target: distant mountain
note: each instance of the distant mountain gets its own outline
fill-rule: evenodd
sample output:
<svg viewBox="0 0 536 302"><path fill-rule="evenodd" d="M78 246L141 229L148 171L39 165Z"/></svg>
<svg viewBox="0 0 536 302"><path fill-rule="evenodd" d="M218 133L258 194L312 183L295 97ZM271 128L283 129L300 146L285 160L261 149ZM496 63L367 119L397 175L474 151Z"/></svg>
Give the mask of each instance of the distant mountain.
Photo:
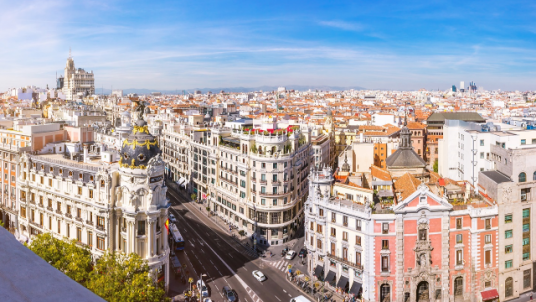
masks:
<svg viewBox="0 0 536 302"><path fill-rule="evenodd" d="M218 93L222 90L226 92L240 92L271 91L275 91L280 86L261 86L257 87L235 87L213 88L204 88L184 89L185 93L193 93L198 90L204 93L210 91L213 93ZM359 90L364 90L365 88L357 86L351 87L345 87L322 85L312 85L308 86L302 85L289 85L284 87L288 90L308 91L310 88L313 92L314 90L323 91L339 91L352 89ZM169 90L147 89L130 88L128 89L123 89L124 95L131 93L135 93L141 95L147 95L153 92L159 92L163 94L182 94L183 89ZM111 94L111 89L100 89L96 88L96 94Z"/></svg>

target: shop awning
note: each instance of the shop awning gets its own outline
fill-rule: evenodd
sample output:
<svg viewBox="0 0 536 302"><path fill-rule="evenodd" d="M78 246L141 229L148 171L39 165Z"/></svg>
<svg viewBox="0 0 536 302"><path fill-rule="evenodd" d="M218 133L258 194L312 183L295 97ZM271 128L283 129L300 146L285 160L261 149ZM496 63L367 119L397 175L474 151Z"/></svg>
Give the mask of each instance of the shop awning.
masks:
<svg viewBox="0 0 536 302"><path fill-rule="evenodd" d="M338 283L337 281L337 285L336 287L343 289L345 289L347 287L348 283L348 278L344 276L341 276L339 279Z"/></svg>
<svg viewBox="0 0 536 302"><path fill-rule="evenodd" d="M361 290L362 284L358 282L354 281L349 291L350 294L358 295L360 290Z"/></svg>
<svg viewBox="0 0 536 302"><path fill-rule="evenodd" d="M322 273L324 269L323 270L323 266L317 265L314 271L314 275L319 278L322 277Z"/></svg>
<svg viewBox="0 0 536 302"><path fill-rule="evenodd" d="M483 301L495 299L499 297L499 295L497 289L490 289L481 292L482 299Z"/></svg>
<svg viewBox="0 0 536 302"><path fill-rule="evenodd" d="M177 182L178 185L180 185L186 180L182 177L180 177L180 178Z"/></svg>
<svg viewBox="0 0 536 302"><path fill-rule="evenodd" d="M330 270L329 271L325 279L324 279L326 282L330 282L334 280L336 275L336 273L334 271Z"/></svg>

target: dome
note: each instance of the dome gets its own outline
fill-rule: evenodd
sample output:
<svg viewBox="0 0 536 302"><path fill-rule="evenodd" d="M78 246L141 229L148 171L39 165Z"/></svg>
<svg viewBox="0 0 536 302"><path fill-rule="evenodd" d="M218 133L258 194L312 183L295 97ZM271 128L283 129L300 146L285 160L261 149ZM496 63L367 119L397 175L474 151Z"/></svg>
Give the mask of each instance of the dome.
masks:
<svg viewBox="0 0 536 302"><path fill-rule="evenodd" d="M123 141L121 152L121 157L119 163L121 167L135 169L146 169L150 159L161 153L157 139L149 133L147 123L143 120L137 120L131 134Z"/></svg>

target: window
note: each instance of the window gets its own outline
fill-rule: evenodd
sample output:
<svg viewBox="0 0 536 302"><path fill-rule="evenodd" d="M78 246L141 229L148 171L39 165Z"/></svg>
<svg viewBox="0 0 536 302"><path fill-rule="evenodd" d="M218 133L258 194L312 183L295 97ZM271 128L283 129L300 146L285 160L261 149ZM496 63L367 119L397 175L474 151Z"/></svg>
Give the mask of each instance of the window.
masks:
<svg viewBox="0 0 536 302"><path fill-rule="evenodd" d="M343 216L343 224L344 226L348 226L348 216Z"/></svg>
<svg viewBox="0 0 536 302"><path fill-rule="evenodd" d="M90 231L88 231L87 234L87 245L91 247L93 246L92 242L93 242L92 232Z"/></svg>
<svg viewBox="0 0 536 302"><path fill-rule="evenodd" d="M491 229L491 219L486 219L485 222L485 229L487 230Z"/></svg>
<svg viewBox="0 0 536 302"><path fill-rule="evenodd" d="M277 169L277 163L273 163L273 169Z"/></svg>
<svg viewBox="0 0 536 302"><path fill-rule="evenodd" d="M348 233L345 231L343 231L343 236L342 240L344 241L348 241Z"/></svg>
<svg viewBox="0 0 536 302"><path fill-rule="evenodd" d="M513 260L509 260L505 261L505 267L506 269L511 268L512 268L513 264Z"/></svg>
<svg viewBox="0 0 536 302"><path fill-rule="evenodd" d="M77 217L81 218L81 209L79 208L77 208Z"/></svg>
<svg viewBox="0 0 536 302"><path fill-rule="evenodd" d="M240 193L240 197L243 198L247 197L246 196L246 193L241 191Z"/></svg>
<svg viewBox="0 0 536 302"><path fill-rule="evenodd" d="M145 227L146 225L144 220L140 220L142 221L138 221L138 235L145 235Z"/></svg>
<svg viewBox="0 0 536 302"><path fill-rule="evenodd" d="M485 264L487 264L487 265L491 264L491 250L486 250L485 253Z"/></svg>
<svg viewBox="0 0 536 302"><path fill-rule="evenodd" d="M525 189L521 189L521 201L525 201L530 200L530 188L523 188Z"/></svg>
<svg viewBox="0 0 536 302"><path fill-rule="evenodd" d="M82 240L82 229L78 227L77 230L77 234L76 238L78 242L81 242Z"/></svg>
<svg viewBox="0 0 536 302"><path fill-rule="evenodd" d="M523 246L529 245L530 243L530 239L528 236L527 238L523 238L522 240Z"/></svg>
<svg viewBox="0 0 536 302"><path fill-rule="evenodd" d="M462 229L462 218L457 218L456 221L456 229Z"/></svg>
<svg viewBox="0 0 536 302"><path fill-rule="evenodd" d="M82 195L82 187L78 187L78 195Z"/></svg>
<svg viewBox="0 0 536 302"><path fill-rule="evenodd" d="M334 224L336 221L336 213L331 213L331 220Z"/></svg>
<svg viewBox="0 0 536 302"><path fill-rule="evenodd" d="M241 180L240 185L241 187L245 188L246 186L246 182L243 180Z"/></svg>
<svg viewBox="0 0 536 302"><path fill-rule="evenodd" d="M490 244L491 242L491 235L489 234L487 235L485 235L485 244Z"/></svg>
<svg viewBox="0 0 536 302"><path fill-rule="evenodd" d="M59 219L57 222L57 230L58 234L61 234L61 222Z"/></svg>
<svg viewBox="0 0 536 302"><path fill-rule="evenodd" d="M536 170L533 174L533 180L536 180Z"/></svg>
<svg viewBox="0 0 536 302"><path fill-rule="evenodd" d="M361 254L360 252L356 252L356 263L357 265L361 265Z"/></svg>
<svg viewBox="0 0 536 302"><path fill-rule="evenodd" d="M381 264L382 272L388 272L389 270L389 257L387 256L382 256L381 259Z"/></svg>
<svg viewBox="0 0 536 302"><path fill-rule="evenodd" d="M521 172L518 177L518 182L525 182L526 180L526 173L522 172Z"/></svg>
<svg viewBox="0 0 536 302"><path fill-rule="evenodd" d="M513 236L513 231L511 230L506 230L505 233L505 239L510 238L514 237Z"/></svg>
<svg viewBox="0 0 536 302"><path fill-rule="evenodd" d="M525 223L527 224L523 224L523 233L530 232L530 223Z"/></svg>
<svg viewBox="0 0 536 302"><path fill-rule="evenodd" d="M356 245L361 246L361 236L356 236Z"/></svg>
<svg viewBox="0 0 536 302"><path fill-rule="evenodd" d="M530 217L530 209L526 208L528 209L523 209L523 218L527 218Z"/></svg>
<svg viewBox="0 0 536 302"><path fill-rule="evenodd" d="M357 219L356 220L356 230L360 230L359 231L361 230L361 220Z"/></svg>
<svg viewBox="0 0 536 302"><path fill-rule="evenodd" d="M480 154L480 158L483 159L484 159L484 152L481 152Z"/></svg>
<svg viewBox="0 0 536 302"><path fill-rule="evenodd" d="M310 230L313 231L314 229L314 222L310 222Z"/></svg>
<svg viewBox="0 0 536 302"><path fill-rule="evenodd" d="M389 248L389 240L382 240L382 250L388 250Z"/></svg>
<svg viewBox="0 0 536 302"><path fill-rule="evenodd" d="M525 252L527 253L523 253L522 257L523 261L530 260L530 252Z"/></svg>
<svg viewBox="0 0 536 302"><path fill-rule="evenodd" d="M88 190L89 196L89 198L93 198L93 190L91 189Z"/></svg>
<svg viewBox="0 0 536 302"><path fill-rule="evenodd" d="M505 223L512 223L512 214L507 214L509 215L505 215Z"/></svg>
<svg viewBox="0 0 536 302"><path fill-rule="evenodd" d="M505 254L508 254L513 252L513 245L506 245L505 248Z"/></svg>
<svg viewBox="0 0 536 302"><path fill-rule="evenodd" d="M456 265L463 265L463 251L461 250L456 250Z"/></svg>
<svg viewBox="0 0 536 302"><path fill-rule="evenodd" d="M317 247L318 249L322 249L322 243L321 239L317 239Z"/></svg>
<svg viewBox="0 0 536 302"><path fill-rule="evenodd" d="M105 243L104 238L101 237L97 237L97 249L102 250L106 249L105 248L104 241Z"/></svg>
<svg viewBox="0 0 536 302"><path fill-rule="evenodd" d="M463 239L462 234L457 234L456 237L456 243L459 244L463 243Z"/></svg>
<svg viewBox="0 0 536 302"><path fill-rule="evenodd" d="M317 225L317 233L318 233L322 234L323 232L323 226L321 225Z"/></svg>
<svg viewBox="0 0 536 302"><path fill-rule="evenodd" d="M273 206L277 206L278 202L277 204L277 199L273 199Z"/></svg>
<svg viewBox="0 0 536 302"><path fill-rule="evenodd" d="M382 223L382 234L388 234L389 232L389 224L387 223Z"/></svg>
<svg viewBox="0 0 536 302"><path fill-rule="evenodd" d="M480 146L484 146L484 140L480 140Z"/></svg>
<svg viewBox="0 0 536 302"><path fill-rule="evenodd" d="M66 232L67 234L66 233L67 238L70 238L70 226L67 222L66 227Z"/></svg>
<svg viewBox="0 0 536 302"><path fill-rule="evenodd" d="M526 139L521 139L521 145L526 145Z"/></svg>
<svg viewBox="0 0 536 302"><path fill-rule="evenodd" d="M324 210L323 209L319 209L319 216L324 216Z"/></svg>
<svg viewBox="0 0 536 302"><path fill-rule="evenodd" d="M336 229L335 228L331 228L331 236L335 237L336 235Z"/></svg>
<svg viewBox="0 0 536 302"><path fill-rule="evenodd" d="M530 287L531 285L531 270L529 269L523 271L523 287L524 289Z"/></svg>
<svg viewBox="0 0 536 302"><path fill-rule="evenodd" d="M104 217L102 217L98 216L97 219L97 226L103 228L104 228Z"/></svg>
<svg viewBox="0 0 536 302"><path fill-rule="evenodd" d="M20 209L20 213L21 217L26 218L26 208L21 206Z"/></svg>
<svg viewBox="0 0 536 302"><path fill-rule="evenodd" d="M266 200L265 199L261 199L261 205L266 205Z"/></svg>

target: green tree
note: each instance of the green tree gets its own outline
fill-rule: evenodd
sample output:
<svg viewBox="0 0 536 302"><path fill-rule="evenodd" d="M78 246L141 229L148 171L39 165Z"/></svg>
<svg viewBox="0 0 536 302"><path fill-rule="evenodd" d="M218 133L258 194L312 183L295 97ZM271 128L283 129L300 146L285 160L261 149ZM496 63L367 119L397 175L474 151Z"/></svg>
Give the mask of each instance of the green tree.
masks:
<svg viewBox="0 0 536 302"><path fill-rule="evenodd" d="M28 245L29 249L53 266L64 273L72 279L84 285L87 280L92 267L92 260L90 251L86 248L78 246L75 240L69 241L65 241L54 237L49 233L45 233L34 237L30 245Z"/></svg>
<svg viewBox="0 0 536 302"><path fill-rule="evenodd" d="M149 273L150 271L146 261L140 258L138 254L109 253L107 252L99 259L89 277L86 287L102 298L109 302L130 301L155 301L169 301L162 286L156 283Z"/></svg>
<svg viewBox="0 0 536 302"><path fill-rule="evenodd" d="M438 160L436 159L433 166L433 171L437 173L438 171Z"/></svg>
<svg viewBox="0 0 536 302"><path fill-rule="evenodd" d="M196 201L197 199L197 195L194 193L192 193L191 196L192 201Z"/></svg>

